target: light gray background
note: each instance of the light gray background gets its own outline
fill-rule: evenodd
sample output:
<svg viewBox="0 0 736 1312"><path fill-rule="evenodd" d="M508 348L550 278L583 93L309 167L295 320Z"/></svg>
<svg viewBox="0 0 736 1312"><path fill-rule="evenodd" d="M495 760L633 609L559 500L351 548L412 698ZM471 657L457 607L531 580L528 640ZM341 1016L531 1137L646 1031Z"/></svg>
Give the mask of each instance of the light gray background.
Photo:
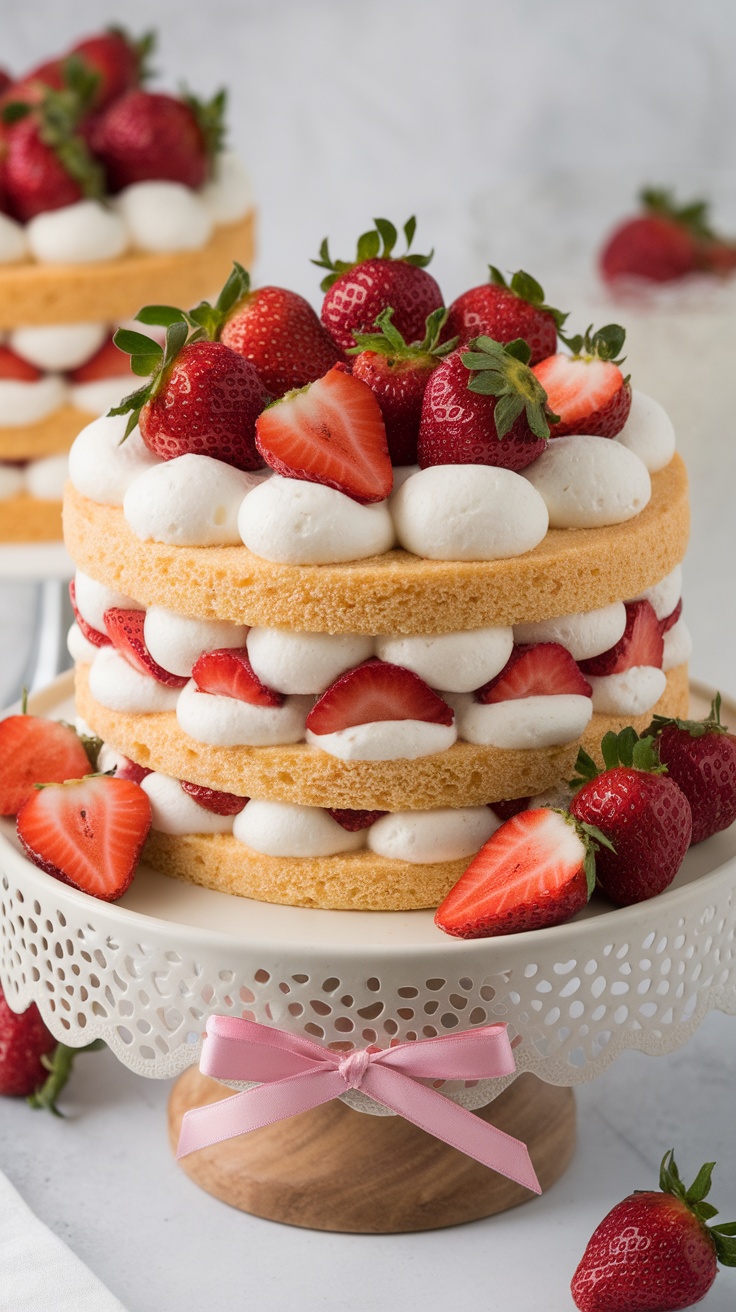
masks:
<svg viewBox="0 0 736 1312"><path fill-rule="evenodd" d="M160 27L160 84L174 88L182 78L203 94L227 83L231 89L231 140L249 164L260 213L259 280L291 285L317 302L319 274L307 262L328 232L336 254L346 254L372 215L419 216L418 249L437 246L434 270L449 298L483 277L483 262L470 241L473 197L507 177L560 166L637 167L645 178L673 179L690 166L730 167L736 138L736 88L732 74L736 8L729 0L615 0L606 6L585 0L532 0L511 5L477 0L281 0L127 1L124 7L79 0L73 6L53 0L0 0L0 62L19 71L69 43L70 38L123 16L131 31ZM476 1306L495 1312L562 1312L571 1308L567 1283L592 1227L614 1201L634 1187L649 1187L660 1155L675 1141L690 1173L709 1155L721 1158L715 1195L727 1220L736 1212L733 1134L734 1022L714 1015L684 1051L655 1061L631 1054L581 1094L581 1149L571 1171L547 1200L494 1221L436 1235L390 1238L331 1237L282 1228L234 1214L193 1189L169 1160L162 1119L166 1088L132 1077L107 1055L83 1059L65 1125L35 1116L20 1105L0 1105L0 1164L37 1210L107 1282L133 1312L257 1307L264 1312L404 1308L409 1312L439 1312L449 1306ZM714 436L712 470L694 486L695 536L687 566L686 607L696 640L695 673L735 690L733 585L735 453L730 433ZM18 675L33 610L29 588L1 588L0 683L8 690ZM732 1312L736 1277L724 1271L703 1312Z"/></svg>

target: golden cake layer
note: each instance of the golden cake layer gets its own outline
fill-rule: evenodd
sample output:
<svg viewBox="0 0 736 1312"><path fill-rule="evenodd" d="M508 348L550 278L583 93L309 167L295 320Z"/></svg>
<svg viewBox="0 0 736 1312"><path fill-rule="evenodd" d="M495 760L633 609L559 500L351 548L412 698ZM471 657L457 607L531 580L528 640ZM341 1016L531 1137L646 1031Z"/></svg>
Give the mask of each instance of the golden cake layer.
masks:
<svg viewBox="0 0 736 1312"><path fill-rule="evenodd" d="M53 500L42 500L32 497L24 492L14 497L0 501L0 543L59 542L62 535L62 502Z"/></svg>
<svg viewBox="0 0 736 1312"><path fill-rule="evenodd" d="M365 911L387 910L404 911L437 907L471 861L469 857L430 865L418 865L362 851L321 858L280 858L254 852L229 834L173 836L151 831L142 859L165 875L222 892L266 902L317 908Z"/></svg>
<svg viewBox="0 0 736 1312"><path fill-rule="evenodd" d="M338 565L298 566L275 564L253 555L245 546L188 548L140 541L126 523L121 508L98 505L67 484L64 515L65 544L78 566L93 578L147 606L157 604L187 616L262 626L281 626L313 632L381 634L453 632L489 625L508 625L595 609L624 598L632 598L667 575L685 556L689 532L688 484L684 463L677 454L667 467L652 476L652 499L635 519L606 528L551 530L537 547L522 556L487 562L430 561L397 549L370 559Z"/></svg>
<svg viewBox="0 0 736 1312"><path fill-rule="evenodd" d="M215 747L197 743L180 729L174 711L144 714L110 711L89 694L88 666L76 666L77 712L100 738L137 763L167 775L226 792L273 801L336 808L397 810L468 806L541 793L570 777L580 744L594 756L604 733L632 724L639 732L649 725L653 713L685 717L688 706L687 665L679 666L667 675L667 689L653 711L638 717L619 717L595 714L582 738L564 746L537 750L498 749L457 741L449 750L414 760L346 762L303 743L271 747Z"/></svg>
<svg viewBox="0 0 736 1312"><path fill-rule="evenodd" d="M67 404L33 424L8 427L0 426L0 461L33 460L67 452L81 429L95 419L94 415ZM121 393L125 386L125 379L121 379Z"/></svg>
<svg viewBox="0 0 736 1312"><path fill-rule="evenodd" d="M143 304L161 303L187 306L218 289L230 274L233 259L249 266L253 258L255 217L252 211L235 223L218 226L207 244L199 250L165 253L132 252L117 259L77 265L53 265L28 262L4 267L0 273L0 328L94 321L113 322L135 314Z"/></svg>

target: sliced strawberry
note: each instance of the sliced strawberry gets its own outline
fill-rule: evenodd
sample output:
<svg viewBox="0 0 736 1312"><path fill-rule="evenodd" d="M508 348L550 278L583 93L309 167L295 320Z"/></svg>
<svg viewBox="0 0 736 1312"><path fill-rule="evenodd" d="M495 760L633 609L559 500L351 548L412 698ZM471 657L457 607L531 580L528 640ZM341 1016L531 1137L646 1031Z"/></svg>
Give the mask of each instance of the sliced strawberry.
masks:
<svg viewBox="0 0 736 1312"><path fill-rule="evenodd" d="M127 758L123 757L122 763L118 765L115 774L115 778L127 780L136 784L140 784L145 777L152 773L151 769L140 765Z"/></svg>
<svg viewBox="0 0 736 1312"><path fill-rule="evenodd" d="M42 371L18 355L7 346L0 345L0 380L9 380L27 382L36 382L42 377Z"/></svg>
<svg viewBox="0 0 736 1312"><path fill-rule="evenodd" d="M533 372L546 391L548 408L559 417L559 422L550 424L550 437L574 433L612 437L621 431L629 414L631 403L631 390L618 365L609 360L593 357L558 354L549 357L533 367Z"/></svg>
<svg viewBox="0 0 736 1312"><path fill-rule="evenodd" d="M249 800L249 798L195 784L181 779L180 783L183 791L193 799L202 808L219 815L234 815L242 811Z"/></svg>
<svg viewBox="0 0 736 1312"><path fill-rule="evenodd" d="M490 809L498 816L501 821L505 821L527 809L528 804L531 799L529 796L523 798L503 800L489 804Z"/></svg>
<svg viewBox="0 0 736 1312"><path fill-rule="evenodd" d="M492 835L439 907L434 920L439 928L456 937L469 938L503 935L548 927L568 920L585 906L594 887L595 873L592 846L585 841L574 821L558 812L545 808L521 812L508 820Z"/></svg>
<svg viewBox="0 0 736 1312"><path fill-rule="evenodd" d="M319 483L334 488L362 503L380 502L390 494L393 483L393 474L381 409L370 387L337 365L323 377L299 391L290 393L260 414L256 423L256 444L265 461L282 476Z"/></svg>
<svg viewBox="0 0 736 1312"><path fill-rule="evenodd" d="M83 635L92 645L99 647L110 645L111 641L107 634L97 630L87 623L79 611L76 601L76 594L75 581L71 580L69 584L69 594L72 607L76 622Z"/></svg>
<svg viewBox="0 0 736 1312"><path fill-rule="evenodd" d="M327 808L328 814L344 829L349 832L357 832L369 827L388 812L382 811L374 811L350 809L339 809Z"/></svg>
<svg viewBox="0 0 736 1312"><path fill-rule="evenodd" d="M136 783L103 775L98 775L45 786L34 792L21 809L17 819L17 833L27 854L34 863L49 874L104 901L113 901L121 897L131 882L151 824L151 804L145 792Z"/></svg>
<svg viewBox="0 0 736 1312"><path fill-rule="evenodd" d="M683 605L682 598L680 598L674 610L660 622L662 629L662 635L666 634L678 621L682 614Z"/></svg>
<svg viewBox="0 0 736 1312"><path fill-rule="evenodd" d="M269 688L260 681L253 670L245 647L213 650L199 657L193 668L192 677L199 691L228 697L262 707L278 707L284 703L284 695Z"/></svg>
<svg viewBox="0 0 736 1312"><path fill-rule="evenodd" d="M478 702L486 704L534 696L572 694L590 697L593 691L569 652L558 643L549 642L515 647L509 660L501 672L476 692L475 697Z"/></svg>
<svg viewBox="0 0 736 1312"><path fill-rule="evenodd" d="M136 669L141 673L150 676L166 686L181 689L188 681L186 677L177 676L167 671L155 662L148 651L144 638L145 611L119 608L110 608L103 614L107 633L115 649Z"/></svg>
<svg viewBox="0 0 736 1312"><path fill-rule="evenodd" d="M111 335L92 357L68 374L70 381L75 384L82 384L112 377L126 376L133 380L133 376L130 366L130 356L117 347Z"/></svg>
<svg viewBox="0 0 736 1312"><path fill-rule="evenodd" d="M646 599L626 603L627 622L623 637L611 648L600 655L580 661L580 668L585 675L600 676L621 673L634 667L643 665L661 668L664 648L662 627L651 604Z"/></svg>
<svg viewBox="0 0 736 1312"><path fill-rule="evenodd" d="M33 793L37 783L60 783L68 779L75 779L89 772L91 766L85 747L74 729L65 723L25 714L8 717L0 722L0 815L15 815Z"/></svg>
<svg viewBox="0 0 736 1312"><path fill-rule="evenodd" d="M348 671L333 683L317 701L307 717L306 726L312 733L324 735L361 724L399 720L418 720L450 726L453 722L453 711L422 679L408 669L373 658Z"/></svg>

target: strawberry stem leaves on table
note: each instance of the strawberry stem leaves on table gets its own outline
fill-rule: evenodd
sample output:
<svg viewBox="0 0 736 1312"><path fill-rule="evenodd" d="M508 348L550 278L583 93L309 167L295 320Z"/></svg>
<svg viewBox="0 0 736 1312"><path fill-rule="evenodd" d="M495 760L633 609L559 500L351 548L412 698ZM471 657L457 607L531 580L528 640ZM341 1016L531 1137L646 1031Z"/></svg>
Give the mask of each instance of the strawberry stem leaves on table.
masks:
<svg viewBox="0 0 736 1312"><path fill-rule="evenodd" d="M100 1038L81 1048L72 1048L60 1042L51 1053L42 1055L41 1063L49 1073L47 1080L33 1093L26 1099L32 1108L38 1110L47 1110L58 1117L63 1117L63 1114L56 1105L58 1097L69 1080L75 1059L79 1052L91 1052L103 1049L106 1045Z"/></svg>

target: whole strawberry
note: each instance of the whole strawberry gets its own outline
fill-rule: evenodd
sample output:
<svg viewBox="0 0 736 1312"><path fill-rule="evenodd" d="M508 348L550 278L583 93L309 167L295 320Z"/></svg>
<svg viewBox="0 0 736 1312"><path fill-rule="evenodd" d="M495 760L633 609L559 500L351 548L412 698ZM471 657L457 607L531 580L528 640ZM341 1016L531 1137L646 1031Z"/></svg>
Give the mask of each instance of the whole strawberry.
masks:
<svg viewBox="0 0 736 1312"><path fill-rule="evenodd" d="M384 419L387 441L392 463L397 466L416 464L417 446L423 399L428 380L442 358L450 353L457 344L457 338L440 343L440 337L447 315L446 309L438 309L428 316L423 341L408 345L393 323L393 308L389 307L378 316L375 327L380 331L356 336L356 345L347 352L353 356L352 374L367 383L376 396Z"/></svg>
<svg viewBox="0 0 736 1312"><path fill-rule="evenodd" d="M623 362L619 357L625 338L625 330L617 325L608 325L596 332L589 328L585 334L563 339L573 354L560 353L548 357L533 367L533 372L546 391L549 407L558 417L550 426L550 437L556 437L572 433L612 437L621 431L628 417L631 405L631 389L619 366Z"/></svg>
<svg viewBox="0 0 736 1312"><path fill-rule="evenodd" d="M97 119L91 137L92 149L105 167L110 190L116 192L135 183L150 180L174 181L194 189L202 187L211 172L211 162L222 141L225 92L221 91L209 102L201 102L190 96L180 99L164 93L153 93L134 88L113 102Z"/></svg>
<svg viewBox="0 0 736 1312"><path fill-rule="evenodd" d="M209 456L244 470L259 469L264 463L255 446L255 421L270 399L254 366L222 343L206 340L196 332L188 342L188 325L180 319L168 327L164 349L144 335L124 329L117 331L114 344L131 355L131 367L136 375L152 374L151 381L114 408L110 414L129 414L127 433L138 423L145 444L165 461L189 453Z"/></svg>
<svg viewBox="0 0 736 1312"><path fill-rule="evenodd" d="M35 1004L18 1014L13 1011L0 990L0 1096L27 1097L31 1106L37 1109L45 1108L60 1116L56 1103L56 1099L68 1080L76 1052L96 1050L104 1046L101 1041L95 1041L84 1048L75 1050L57 1041L45 1025Z"/></svg>
<svg viewBox="0 0 736 1312"><path fill-rule="evenodd" d="M450 304L445 332L447 336L457 336L463 346L473 338L483 335L505 344L522 337L531 349L530 363L535 364L556 351L558 331L563 326L567 315L545 304L543 289L537 281L522 269L514 273L509 284L497 267L489 265L490 278L488 282L465 292Z"/></svg>
<svg viewBox="0 0 736 1312"><path fill-rule="evenodd" d="M571 784L578 789L569 805L570 812L578 821L596 826L612 844L612 850L602 849L597 860L598 884L615 904L625 906L648 899L664 891L671 883L678 871L691 841L692 817L689 801L676 783L666 775L666 767L660 763L652 737L639 737L630 726L617 735L611 731L604 736L601 746L605 769L601 772L589 755L581 748L576 763L577 777Z"/></svg>
<svg viewBox="0 0 736 1312"><path fill-rule="evenodd" d="M645 189L639 197L645 213L622 222L610 236L600 255L601 274L609 283L629 276L657 283L675 281L701 270L719 273L732 271L736 262L736 244L719 238L710 227L707 202L696 200L680 206L670 191Z"/></svg>
<svg viewBox="0 0 736 1312"><path fill-rule="evenodd" d="M483 335L471 342L469 351L452 353L438 365L431 375L424 394L418 442L418 462L422 468L440 464L487 464L519 471L533 462L544 450L549 430L545 391L528 366L530 348L521 338L504 346Z"/></svg>
<svg viewBox="0 0 736 1312"><path fill-rule="evenodd" d="M610 1211L593 1233L571 1283L572 1296L579 1312L678 1312L699 1302L713 1285L719 1264L736 1266L736 1227L732 1224L707 1226L718 1210L707 1201L714 1163L705 1163L689 1190L683 1185L672 1150L665 1155L660 1168L660 1191L635 1191Z"/></svg>
<svg viewBox="0 0 736 1312"><path fill-rule="evenodd" d="M97 111L102 110L130 89L138 85L146 73L145 61L155 46L155 35L152 31L135 40L121 28L113 27L106 31L86 38L73 47L72 56L83 60L98 78L91 106Z"/></svg>
<svg viewBox="0 0 736 1312"><path fill-rule="evenodd" d="M655 716L648 732L655 736L655 749L662 764L667 767L668 774L685 794L691 806L693 822L691 844L698 843L732 824L736 817L736 736L730 734L720 719L721 697L718 693L712 702L709 715L702 720L692 721Z"/></svg>
<svg viewBox="0 0 736 1312"><path fill-rule="evenodd" d="M375 228L363 234L358 241L356 259L351 262L331 259L327 239L322 242L319 259L311 262L329 271L320 286L326 294L320 315L324 326L340 351L345 352L354 346L356 334L371 332L379 314L390 306L394 311L394 325L408 343L423 339L427 315L444 305L438 283L425 271L433 252L426 256L409 253L417 222L412 216L404 226L408 253L398 259L392 255L398 236L395 226L385 219L375 219Z"/></svg>

